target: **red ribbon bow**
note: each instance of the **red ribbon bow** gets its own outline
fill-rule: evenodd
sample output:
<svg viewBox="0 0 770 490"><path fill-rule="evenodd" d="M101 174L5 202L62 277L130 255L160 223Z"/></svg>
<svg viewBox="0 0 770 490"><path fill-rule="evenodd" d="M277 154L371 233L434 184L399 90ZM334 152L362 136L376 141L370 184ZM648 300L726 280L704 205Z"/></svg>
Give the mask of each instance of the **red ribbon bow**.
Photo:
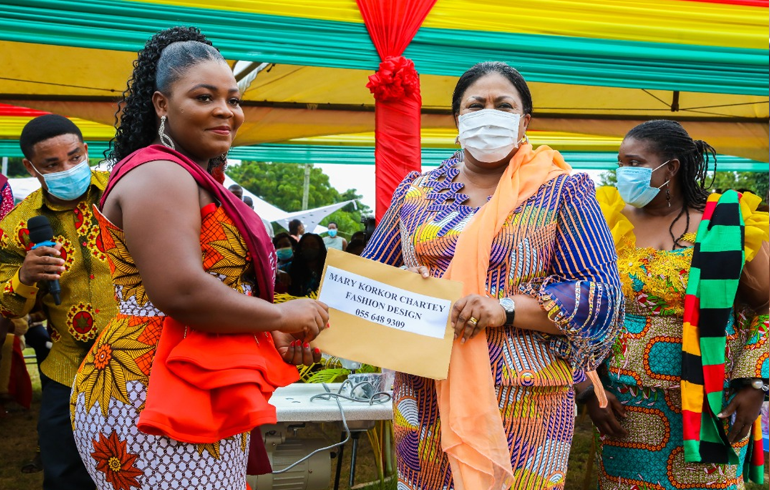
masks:
<svg viewBox="0 0 770 490"><path fill-rule="evenodd" d="M419 77L414 67L413 61L401 56L396 57L389 57L382 61L377 72L369 77L369 82L367 85L376 100L383 102L399 100L419 93Z"/></svg>

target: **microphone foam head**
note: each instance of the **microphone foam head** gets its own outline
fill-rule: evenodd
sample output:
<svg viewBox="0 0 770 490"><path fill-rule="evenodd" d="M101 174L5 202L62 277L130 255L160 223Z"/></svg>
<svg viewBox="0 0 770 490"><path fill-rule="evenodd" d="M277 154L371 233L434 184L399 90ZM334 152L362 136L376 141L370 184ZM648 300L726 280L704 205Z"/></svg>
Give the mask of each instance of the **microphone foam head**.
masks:
<svg viewBox="0 0 770 490"><path fill-rule="evenodd" d="M30 218L27 224L27 227L29 231L29 238L32 243L39 243L52 240L53 236L53 230L47 217L40 215Z"/></svg>

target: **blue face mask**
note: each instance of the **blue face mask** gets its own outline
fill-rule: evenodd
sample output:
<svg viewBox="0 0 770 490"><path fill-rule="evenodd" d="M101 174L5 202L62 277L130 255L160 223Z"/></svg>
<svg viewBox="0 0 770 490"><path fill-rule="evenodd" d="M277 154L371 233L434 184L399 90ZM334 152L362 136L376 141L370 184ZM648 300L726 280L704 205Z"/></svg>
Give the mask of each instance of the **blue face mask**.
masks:
<svg viewBox="0 0 770 490"><path fill-rule="evenodd" d="M650 185L653 172L667 164L670 160L653 169L646 167L619 167L616 172L617 180L617 188L620 195L624 202L638 208L644 207L656 197L662 187L670 181L667 181L659 187L651 187Z"/></svg>
<svg viewBox="0 0 770 490"><path fill-rule="evenodd" d="M288 247L284 248L281 248L276 250L276 254L279 261L283 262L287 262L293 258L293 252L292 248Z"/></svg>
<svg viewBox="0 0 770 490"><path fill-rule="evenodd" d="M80 197L87 192L91 182L91 171L86 154L83 161L77 165L65 171L48 174L42 174L33 166L36 172L43 177L49 193L53 196L64 201L72 201Z"/></svg>
<svg viewBox="0 0 770 490"><path fill-rule="evenodd" d="M335 229L330 229L332 230L328 230L328 236L332 238L336 237L337 233L337 230Z"/></svg>

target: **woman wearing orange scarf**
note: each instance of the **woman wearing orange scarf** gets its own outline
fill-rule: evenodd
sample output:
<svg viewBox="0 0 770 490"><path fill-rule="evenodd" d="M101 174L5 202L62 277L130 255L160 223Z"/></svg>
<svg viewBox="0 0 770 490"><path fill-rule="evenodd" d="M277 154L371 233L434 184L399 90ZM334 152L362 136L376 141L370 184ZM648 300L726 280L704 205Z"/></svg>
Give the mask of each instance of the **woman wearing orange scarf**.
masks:
<svg viewBox="0 0 770 490"><path fill-rule="evenodd" d="M623 304L611 236L596 201L593 184L586 175L569 176L570 168L559 153L543 145L535 151L525 138L532 111L532 99L527 84L517 71L503 63L480 63L464 74L455 88L452 106L463 149L432 172L409 174L396 191L390 207L362 256L431 276L463 281L465 296L457 302L452 316L456 333L448 379L440 382L401 373L397 375L394 399L399 488L487 490L563 488L574 424L573 369L590 370L604 358L622 320Z"/></svg>

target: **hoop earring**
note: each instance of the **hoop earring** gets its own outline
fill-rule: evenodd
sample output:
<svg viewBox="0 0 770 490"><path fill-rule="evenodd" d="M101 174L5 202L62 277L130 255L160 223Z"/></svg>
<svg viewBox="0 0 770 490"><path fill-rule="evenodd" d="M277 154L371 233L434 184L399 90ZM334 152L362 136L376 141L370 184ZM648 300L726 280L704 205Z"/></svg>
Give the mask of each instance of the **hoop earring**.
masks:
<svg viewBox="0 0 770 490"><path fill-rule="evenodd" d="M225 167L227 163L227 159L229 152L229 150L219 156L209 160L209 164L207 169L210 174L214 168L221 167Z"/></svg>
<svg viewBox="0 0 770 490"><path fill-rule="evenodd" d="M666 198L669 209L671 206L671 197L669 189L669 185L670 184L666 183Z"/></svg>
<svg viewBox="0 0 770 490"><path fill-rule="evenodd" d="M528 144L529 142L528 136L525 134L520 141L520 145L522 143Z"/></svg>
<svg viewBox="0 0 770 490"><path fill-rule="evenodd" d="M229 148L227 151L218 157L217 158L217 159L220 163L220 165L226 165L229 152Z"/></svg>
<svg viewBox="0 0 770 490"><path fill-rule="evenodd" d="M167 118L165 115L161 117L161 122L158 131L158 133L161 143L165 146L175 151L175 146L173 140L166 134L165 129L165 123Z"/></svg>

